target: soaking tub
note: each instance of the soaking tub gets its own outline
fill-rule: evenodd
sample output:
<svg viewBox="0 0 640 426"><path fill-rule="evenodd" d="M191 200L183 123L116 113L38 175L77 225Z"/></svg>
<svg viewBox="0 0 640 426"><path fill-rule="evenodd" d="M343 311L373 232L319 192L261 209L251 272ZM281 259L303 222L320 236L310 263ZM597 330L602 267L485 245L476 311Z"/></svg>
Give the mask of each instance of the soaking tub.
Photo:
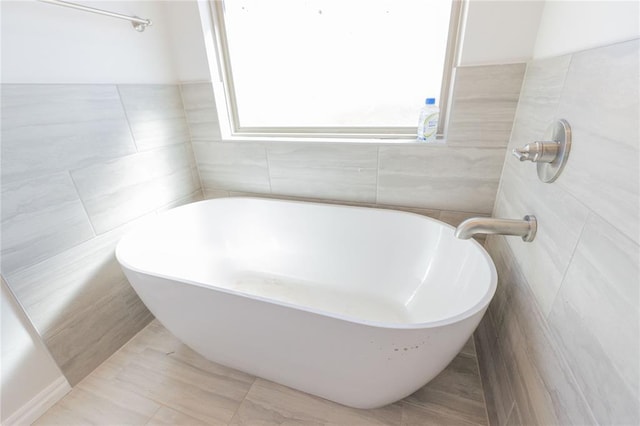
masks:
<svg viewBox="0 0 640 426"><path fill-rule="evenodd" d="M496 290L497 275L491 258L476 241L455 239L452 226L427 217L399 211L253 198L227 198L197 202L165 212L127 234L117 246L117 257L129 281L147 307L166 328L187 345L210 360L338 403L359 408L374 408L400 400L423 386L447 366L473 333Z"/></svg>

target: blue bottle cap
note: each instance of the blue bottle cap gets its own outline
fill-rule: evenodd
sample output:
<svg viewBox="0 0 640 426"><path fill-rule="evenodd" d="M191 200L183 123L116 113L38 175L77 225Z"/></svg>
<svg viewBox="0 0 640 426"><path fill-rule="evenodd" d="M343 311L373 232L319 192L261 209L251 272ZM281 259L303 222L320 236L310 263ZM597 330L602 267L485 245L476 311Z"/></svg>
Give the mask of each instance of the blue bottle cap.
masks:
<svg viewBox="0 0 640 426"><path fill-rule="evenodd" d="M430 105L435 105L435 98L427 98L425 102L425 104Z"/></svg>

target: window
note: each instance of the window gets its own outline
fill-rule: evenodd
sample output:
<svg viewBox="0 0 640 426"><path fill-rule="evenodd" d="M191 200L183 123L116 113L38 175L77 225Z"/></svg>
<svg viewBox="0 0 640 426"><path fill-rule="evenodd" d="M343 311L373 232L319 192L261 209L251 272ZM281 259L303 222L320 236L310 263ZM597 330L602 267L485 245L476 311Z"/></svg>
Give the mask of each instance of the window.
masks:
<svg viewBox="0 0 640 426"><path fill-rule="evenodd" d="M229 121L229 134L235 136L298 136L378 138L414 138L419 111L426 97L437 97L442 112L439 133L442 133L460 13L459 0L216 0L211 2L215 31L216 51L221 83L216 94L225 99L221 116Z"/></svg>

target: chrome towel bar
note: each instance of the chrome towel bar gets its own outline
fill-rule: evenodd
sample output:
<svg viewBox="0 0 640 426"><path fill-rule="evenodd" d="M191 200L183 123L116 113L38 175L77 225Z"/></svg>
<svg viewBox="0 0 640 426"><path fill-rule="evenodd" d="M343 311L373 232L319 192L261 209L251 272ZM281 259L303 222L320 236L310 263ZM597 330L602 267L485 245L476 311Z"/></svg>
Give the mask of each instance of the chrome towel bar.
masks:
<svg viewBox="0 0 640 426"><path fill-rule="evenodd" d="M99 14L130 21L136 31L141 32L145 30L147 26L152 25L152 21L148 19L143 19L136 16L130 16L95 8L77 4L59 0L38 0L45 3L47 3L67 7L88 12Z"/></svg>

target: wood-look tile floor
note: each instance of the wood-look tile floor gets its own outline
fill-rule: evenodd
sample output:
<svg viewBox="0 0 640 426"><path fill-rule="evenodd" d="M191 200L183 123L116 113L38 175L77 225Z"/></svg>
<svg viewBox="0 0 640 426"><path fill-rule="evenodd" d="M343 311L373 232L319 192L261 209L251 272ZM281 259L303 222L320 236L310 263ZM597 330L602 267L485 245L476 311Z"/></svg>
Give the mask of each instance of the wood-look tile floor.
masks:
<svg viewBox="0 0 640 426"><path fill-rule="evenodd" d="M34 425L343 425L347 426L372 425L487 425L486 411L473 343L472 339L444 372L423 388L401 401L378 409L364 410L350 408L207 361L178 340L155 320L97 369L74 387L72 391L36 421Z"/></svg>

